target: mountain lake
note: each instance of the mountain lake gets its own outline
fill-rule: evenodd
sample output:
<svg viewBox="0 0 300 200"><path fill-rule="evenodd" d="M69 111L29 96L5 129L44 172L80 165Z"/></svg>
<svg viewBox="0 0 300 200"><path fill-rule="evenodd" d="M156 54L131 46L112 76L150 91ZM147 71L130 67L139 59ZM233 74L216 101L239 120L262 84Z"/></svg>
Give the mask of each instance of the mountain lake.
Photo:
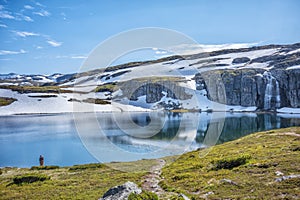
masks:
<svg viewBox="0 0 300 200"><path fill-rule="evenodd" d="M258 113L184 113L162 112L128 112L124 113L91 113L59 114L44 114L22 115L0 116L0 166L27 167L39 165L38 159L41 154L45 157L45 165L72 166L70 165L100 162L125 161L129 161L142 159L155 158L172 155L178 155L188 151L215 145L240 138L254 132L300 125L300 115L292 114Z"/></svg>

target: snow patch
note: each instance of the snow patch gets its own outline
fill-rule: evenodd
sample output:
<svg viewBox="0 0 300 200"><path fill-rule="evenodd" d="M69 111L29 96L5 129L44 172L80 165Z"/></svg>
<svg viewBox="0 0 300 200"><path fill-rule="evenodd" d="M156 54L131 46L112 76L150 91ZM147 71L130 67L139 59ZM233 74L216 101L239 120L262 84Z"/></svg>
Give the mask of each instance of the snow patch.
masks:
<svg viewBox="0 0 300 200"><path fill-rule="evenodd" d="M300 108L296 108L282 107L284 108L277 109L277 112L283 113L287 113L300 114Z"/></svg>
<svg viewBox="0 0 300 200"><path fill-rule="evenodd" d="M300 65L295 65L297 66L293 66L286 68L286 70L299 69L300 69Z"/></svg>

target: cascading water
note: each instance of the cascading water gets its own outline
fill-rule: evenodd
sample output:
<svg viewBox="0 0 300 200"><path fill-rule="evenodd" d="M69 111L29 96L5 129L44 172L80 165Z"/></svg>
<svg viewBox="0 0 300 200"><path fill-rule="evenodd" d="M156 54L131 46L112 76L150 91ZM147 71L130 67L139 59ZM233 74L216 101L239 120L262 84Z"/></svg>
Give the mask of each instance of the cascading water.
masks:
<svg viewBox="0 0 300 200"><path fill-rule="evenodd" d="M277 80L272 76L270 72L265 71L263 75L266 81L266 86L264 100L264 109L267 110L275 109L280 107L280 97L279 84Z"/></svg>

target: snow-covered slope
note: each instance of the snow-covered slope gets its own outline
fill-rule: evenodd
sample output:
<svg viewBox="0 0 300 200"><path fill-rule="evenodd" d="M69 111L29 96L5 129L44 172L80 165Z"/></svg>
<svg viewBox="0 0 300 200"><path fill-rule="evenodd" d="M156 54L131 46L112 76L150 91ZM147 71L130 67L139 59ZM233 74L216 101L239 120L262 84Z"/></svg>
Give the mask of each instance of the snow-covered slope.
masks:
<svg viewBox="0 0 300 200"><path fill-rule="evenodd" d="M34 75L0 74L0 97L10 97L18 100L11 104L0 108L0 114L35 113L46 113L69 112L75 111L80 112L103 111L123 111L127 109L131 111L144 111L150 109L188 109L196 111L254 111L259 108L272 109L263 106L277 98L275 110L282 112L300 112L298 90L300 91L299 84L286 84L282 78L284 73L292 77L297 76L300 64L300 43L292 45L273 45L236 49L227 49L223 45L221 50L195 54L169 57L154 61L126 64L113 67L75 74ZM238 100L233 100L227 105L230 98L227 88L229 84L233 85L231 91L240 90L238 95L243 96L243 94L252 95L253 90L260 92L259 87L264 87L263 98L265 102L243 103L237 104ZM261 79L262 83L247 83L242 81L249 78L254 82ZM283 94L286 87L290 86L291 94ZM94 101L106 100L104 104L102 102L94 104L90 102L91 98ZM269 83L264 72L270 72ZM211 86L218 84L218 80L223 81L222 86ZM31 87L46 88L42 92ZM227 100L221 100L222 95L227 95ZM59 88L54 93L51 87ZM225 75L230 78L224 83ZM242 74L237 78L236 72ZM252 88L249 94L249 87Z"/></svg>

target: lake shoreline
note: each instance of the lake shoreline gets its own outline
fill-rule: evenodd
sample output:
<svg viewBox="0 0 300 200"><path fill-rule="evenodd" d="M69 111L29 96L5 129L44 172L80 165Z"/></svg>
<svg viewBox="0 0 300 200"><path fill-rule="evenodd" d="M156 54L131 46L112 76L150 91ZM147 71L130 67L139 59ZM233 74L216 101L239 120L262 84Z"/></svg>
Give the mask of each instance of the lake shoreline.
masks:
<svg viewBox="0 0 300 200"><path fill-rule="evenodd" d="M299 198L299 173L300 153L299 149L300 127L289 127L280 129L257 132L247 136L209 148L210 149L192 151L176 157L163 157L158 159L144 160L129 162L118 162L76 165L68 167L49 167L44 169L34 168L1 168L0 187L3 199L10 199L25 196L30 199L40 198L47 199L56 199L70 197L81 199L98 199L110 188L131 181L135 183L145 191L155 193L161 199L167 199L174 198L180 194L183 194L191 199L240 198L246 198L251 197L257 199L264 198L273 199L283 195L287 198ZM153 170L162 159L161 172L157 175L159 191L152 190L147 183L153 175ZM46 179L28 183L14 183L15 178L20 179L29 175L36 177L45 177Z"/></svg>
<svg viewBox="0 0 300 200"><path fill-rule="evenodd" d="M259 113L255 114L249 113L189 113L155 112L151 113L147 112L132 112L130 113L91 113L79 114L75 117L71 114L54 114L5 116L1 116L0 127L0 149L2 153L0 166L30 167L38 164L38 157L42 154L45 158L45 164L49 165L70 166L75 164L96 163L94 162L108 163L114 161L120 162L154 158L160 158L165 156L180 155L185 152L195 150L204 147L235 140L239 138L255 132L288 127L293 126L300 126L300 119L299 115L265 113ZM213 139L211 145L206 144L206 138ZM144 135L151 133L151 137ZM124 129L130 132L123 132ZM215 130L219 130L217 135Z"/></svg>
<svg viewBox="0 0 300 200"><path fill-rule="evenodd" d="M44 112L38 113L19 113L0 115L0 117L3 116L17 116L36 115L50 115L69 114L73 114L73 115L77 114L104 113L127 113L125 112L134 113L144 113L157 112L176 113L234 113L243 113L248 114L246 113L253 114L284 114L299 115L300 111L296 110L296 112L290 112L270 111L260 111L262 110L254 111L247 111L243 110L239 111L239 110L234 111L230 111L226 110L227 111L217 110L210 111L205 110L203 111L195 110L181 109L179 109L174 110L154 110L126 111L97 111L91 112L93 111L81 112L54 112L42 113Z"/></svg>

